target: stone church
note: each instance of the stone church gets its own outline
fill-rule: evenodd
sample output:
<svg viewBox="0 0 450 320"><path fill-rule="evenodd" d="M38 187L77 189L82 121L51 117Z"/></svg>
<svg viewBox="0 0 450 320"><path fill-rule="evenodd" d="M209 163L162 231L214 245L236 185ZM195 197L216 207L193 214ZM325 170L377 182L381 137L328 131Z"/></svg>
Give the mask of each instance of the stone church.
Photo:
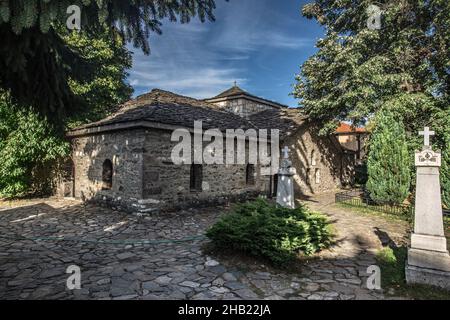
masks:
<svg viewBox="0 0 450 320"><path fill-rule="evenodd" d="M183 207L224 203L246 199L261 195L272 197L276 191L278 175L262 175L258 164L185 164L177 165L172 162L171 153L177 142L171 141L172 131L182 128L193 132L194 121L202 120L203 130L218 129L223 133L227 129L278 129L280 133L280 148L289 146L292 162L298 174L294 177L296 195L305 196L334 189L347 181L351 174L352 165L334 136L322 137L318 135L319 128L297 110L253 95L235 86L211 99L199 100L156 89L126 103L114 114L100 121L82 126L67 133L73 148L72 156L66 165L66 175L60 179L57 190L58 195L106 203L111 206L133 212L149 213L159 210L169 210Z"/></svg>

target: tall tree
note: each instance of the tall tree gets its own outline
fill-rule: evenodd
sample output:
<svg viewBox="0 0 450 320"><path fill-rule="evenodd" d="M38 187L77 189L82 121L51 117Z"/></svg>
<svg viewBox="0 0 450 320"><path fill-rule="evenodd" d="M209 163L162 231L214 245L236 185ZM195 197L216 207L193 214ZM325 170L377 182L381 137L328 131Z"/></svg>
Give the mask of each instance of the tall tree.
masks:
<svg viewBox="0 0 450 320"><path fill-rule="evenodd" d="M82 32L71 32L64 36L63 38L67 45L77 51L82 58L97 66L96 70L90 77L89 81L80 82L69 76L69 86L74 95L85 101L87 108L81 112L73 115L68 119L67 127L73 127L85 123L100 120L115 110L118 105L130 99L134 89L128 84L126 79L128 75L127 70L131 68L132 64L132 56L130 51L126 47L121 38L111 42L106 31L102 31L93 37Z"/></svg>
<svg viewBox="0 0 450 320"><path fill-rule="evenodd" d="M409 154L407 145L405 132L402 124L390 111L382 110L375 119L375 126L370 143L367 165L368 173L368 180L366 186L372 199L381 203L385 202L397 204L403 202L409 193L411 177L410 176L410 165L412 156Z"/></svg>
<svg viewBox="0 0 450 320"><path fill-rule="evenodd" d="M60 134L58 128L30 107L21 107L14 103L8 93L0 89L0 158L2 162L0 169L0 197L9 197L22 196L28 194L45 194L51 192L53 170L60 159L64 159L68 155L70 150L68 142ZM79 82L69 78L69 85L75 97L86 101L87 107L84 111L67 119L67 125L71 127L86 122L99 120L114 110L115 106L129 99L133 89L126 82L126 71L131 65L131 55L120 39L112 43L105 32L101 32L97 35L88 37L84 32L76 33L65 33L63 38L67 46L76 49L82 58L97 66L96 72L91 75L89 81Z"/></svg>
<svg viewBox="0 0 450 320"><path fill-rule="evenodd" d="M324 39L320 39L317 44L319 51L304 63L298 76L294 94L301 102L304 112L312 118L320 121L324 124L322 133L328 133L335 129L338 121L349 120L356 125L365 123L367 119L372 119L382 107L391 111L403 120L403 124L407 132L410 153L421 147L421 140L416 133L425 126L429 126L436 130L438 135L433 141L435 148L443 151L444 159L448 159L448 135L439 127L445 120L440 117L449 117L450 91L450 2L446 0L384 0L375 2L381 8L381 29L368 29L368 7L374 3L370 0L316 0L304 6L302 13L308 18L315 19L327 30ZM444 177L443 190L444 198L449 199L450 192L448 178Z"/></svg>
<svg viewBox="0 0 450 320"><path fill-rule="evenodd" d="M215 7L215 0L173 0L169 1L153 0L135 0L131 1L115 0L0 0L0 35L2 42L0 49L0 86L10 91L13 98L23 105L31 105L44 114L60 118L77 112L83 101L75 99L68 80L70 78L80 82L86 81L96 67L81 57L75 49L66 46L62 35L58 30L61 26L65 26L69 15L66 10L72 5L77 5L81 10L81 29L88 34L107 28L111 42L119 35L127 42L133 43L135 47L141 48L147 55L150 51L148 37L151 32L161 33L162 20L176 21L178 19L183 23L189 22L192 17L197 17L203 22L207 19L214 20L213 11Z"/></svg>

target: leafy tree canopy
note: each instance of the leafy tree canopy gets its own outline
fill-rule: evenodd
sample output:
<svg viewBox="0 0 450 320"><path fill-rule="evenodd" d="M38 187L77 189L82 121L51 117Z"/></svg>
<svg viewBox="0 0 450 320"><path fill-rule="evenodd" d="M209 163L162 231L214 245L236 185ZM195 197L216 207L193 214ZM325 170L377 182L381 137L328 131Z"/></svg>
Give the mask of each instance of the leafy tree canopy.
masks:
<svg viewBox="0 0 450 320"><path fill-rule="evenodd" d="M316 0L304 6L302 10L303 15L318 22L326 31L325 37L317 42L318 51L304 63L298 76L294 94L300 101L304 112L312 118L323 123L322 133L330 133L335 129L339 121L350 119L356 126L374 118L377 112L383 108L392 111L398 119L402 119L408 138L409 152L412 156L413 150L421 148L423 141L418 135L418 131L425 126L429 126L438 133L433 139L434 148L442 150L444 159L449 159L448 151L450 110L450 0L382 0L375 3L381 10L381 29L369 29L367 23L369 16L367 10L374 2L370 0ZM448 174L441 169L443 182L443 196L450 207L450 184ZM444 163L443 168L448 167L449 163Z"/></svg>
<svg viewBox="0 0 450 320"><path fill-rule="evenodd" d="M2 159L2 164L0 167L0 198L24 195L31 192L42 191L50 185L47 184L48 179L43 180L34 178L39 174L39 168L51 167L54 162L61 157L65 156L69 151L69 144L57 135L55 129L50 125L46 119L40 116L30 108L18 108L11 100L9 94L0 91L0 159ZM39 182L37 186L35 182Z"/></svg>
<svg viewBox="0 0 450 320"><path fill-rule="evenodd" d="M106 31L97 34L89 36L82 32L79 33L75 32L70 33L64 37L64 41L71 47L78 51L81 56L92 64L97 66L97 68L88 81L79 82L69 76L69 86L74 95L85 101L87 108L82 112L72 115L68 120L67 126L72 127L83 124L88 122L97 121L107 116L120 104L130 99L134 89L125 81L128 75L126 70L132 67L132 55L126 48L120 37L117 41L111 42Z"/></svg>
<svg viewBox="0 0 450 320"><path fill-rule="evenodd" d="M344 0L318 0L303 6L303 13L306 17L316 19L326 29L326 36L317 43L319 51L305 62L297 78L298 82L294 94L300 99L306 113L315 118L322 120L327 124L326 129L330 130L334 128L336 120L351 120L356 124L362 123L388 101L401 112L410 115L404 121L411 119L427 121L434 110L448 107L450 86L449 77L450 56L449 52L450 38L450 2L442 0L421 1L417 0L388 0L377 2L382 10L381 30L370 30L367 26L368 15L365 10L374 2L367 0L360 1Z"/></svg>

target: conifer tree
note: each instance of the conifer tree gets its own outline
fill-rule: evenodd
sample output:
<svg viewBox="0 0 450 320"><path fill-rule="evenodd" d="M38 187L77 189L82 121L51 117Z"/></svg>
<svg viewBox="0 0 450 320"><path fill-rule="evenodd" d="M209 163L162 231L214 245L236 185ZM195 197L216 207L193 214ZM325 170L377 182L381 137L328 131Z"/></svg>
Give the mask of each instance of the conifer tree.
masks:
<svg viewBox="0 0 450 320"><path fill-rule="evenodd" d="M392 113L386 110L382 110L378 115L375 122L375 127L371 138L367 165L368 169L368 181L366 185L372 199L379 203L385 203L398 204L403 202L409 193L411 177L410 176L410 156L407 145L405 132L402 123L396 119Z"/></svg>
<svg viewBox="0 0 450 320"><path fill-rule="evenodd" d="M162 30L162 20L188 23L191 18L198 17L201 21L214 20L213 11L215 7L215 0L172 0L168 1L152 0L0 0L0 37L2 43L0 47L0 87L7 90L19 105L33 106L36 110L57 120L79 112L79 106L83 106L83 100L76 99L68 83L69 78L79 82L87 81L97 66L84 59L72 48L67 46L60 32L61 27L65 28L67 20L71 15L67 13L69 6L76 5L81 9L81 30L87 34L95 34L107 28L111 42L119 37L138 48L142 49L145 54L149 54L150 50L148 38L151 33L161 34Z"/></svg>

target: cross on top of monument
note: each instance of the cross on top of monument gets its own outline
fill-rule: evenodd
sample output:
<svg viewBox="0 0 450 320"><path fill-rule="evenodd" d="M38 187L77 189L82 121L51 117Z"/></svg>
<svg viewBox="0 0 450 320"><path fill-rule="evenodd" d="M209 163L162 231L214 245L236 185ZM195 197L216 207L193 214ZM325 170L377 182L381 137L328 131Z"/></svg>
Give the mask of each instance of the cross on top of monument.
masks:
<svg viewBox="0 0 450 320"><path fill-rule="evenodd" d="M424 130L419 132L419 135L424 136L424 146L430 146L430 136L434 136L435 134L435 132L434 131L430 131L430 129L429 127L425 127Z"/></svg>
<svg viewBox="0 0 450 320"><path fill-rule="evenodd" d="M286 145L282 150L283 154L283 158L286 159L290 158L289 157L289 149Z"/></svg>

